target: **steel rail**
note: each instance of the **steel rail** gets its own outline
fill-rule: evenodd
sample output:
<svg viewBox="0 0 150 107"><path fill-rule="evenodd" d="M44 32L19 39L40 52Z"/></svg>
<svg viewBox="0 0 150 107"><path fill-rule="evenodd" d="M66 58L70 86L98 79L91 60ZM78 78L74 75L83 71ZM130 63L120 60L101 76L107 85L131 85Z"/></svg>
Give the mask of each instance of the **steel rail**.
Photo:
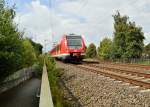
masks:
<svg viewBox="0 0 150 107"><path fill-rule="evenodd" d="M97 68L87 66L81 65L76 65L80 68L85 69L89 71L89 70L93 72L107 76L118 80L133 84L134 85L142 87L148 89L150 89L150 83L145 82L132 78L126 76L120 75L111 71L101 70Z"/></svg>
<svg viewBox="0 0 150 107"><path fill-rule="evenodd" d="M132 66L132 68L135 67L143 69L147 69L150 70L150 65L146 65L138 64L133 64L125 63L127 64L123 63L116 63L108 62L104 62L100 64L102 64L104 63L105 64L115 65L120 66L124 66L122 67L127 66L131 68Z"/></svg>
<svg viewBox="0 0 150 107"><path fill-rule="evenodd" d="M97 67L108 70L121 72L124 73L126 73L139 76L147 78L150 78L150 74L146 73L144 73L136 71L129 70L118 68L110 67L102 66L92 65L88 65L92 67Z"/></svg>

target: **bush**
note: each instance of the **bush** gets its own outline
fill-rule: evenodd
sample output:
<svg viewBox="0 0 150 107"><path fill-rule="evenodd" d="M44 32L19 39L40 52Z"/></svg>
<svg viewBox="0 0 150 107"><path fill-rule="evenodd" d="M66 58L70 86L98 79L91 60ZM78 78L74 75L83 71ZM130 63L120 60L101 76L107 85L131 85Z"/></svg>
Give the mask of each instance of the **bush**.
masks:
<svg viewBox="0 0 150 107"><path fill-rule="evenodd" d="M28 39L25 39L23 42L23 53L24 63L24 67L28 67L33 65L37 60L37 57L34 49L31 43Z"/></svg>
<svg viewBox="0 0 150 107"><path fill-rule="evenodd" d="M63 94L62 89L61 91L58 85L58 82L60 78L63 73L61 69L56 69L55 64L56 66L56 64L53 58L51 57L49 56L51 55L45 55L44 58L45 58L45 62L47 66L48 76L50 84L52 94L54 105L56 107L70 107L69 103L65 101L64 102L63 96Z"/></svg>
<svg viewBox="0 0 150 107"><path fill-rule="evenodd" d="M97 53L96 51L96 47L92 42L87 49L86 52L86 57L88 58L92 58L96 57Z"/></svg>
<svg viewBox="0 0 150 107"><path fill-rule="evenodd" d="M112 50L112 43L111 39L107 38L104 38L100 43L98 50L98 55L100 59L105 59L103 60L108 59L111 57L110 54Z"/></svg>
<svg viewBox="0 0 150 107"><path fill-rule="evenodd" d="M0 82L1 82L8 76L12 74L21 68L22 68L23 64L23 53L22 37L22 33L18 31L17 27L13 22L13 20L15 16L15 11L11 8L6 7L3 0L1 0L0 3Z"/></svg>

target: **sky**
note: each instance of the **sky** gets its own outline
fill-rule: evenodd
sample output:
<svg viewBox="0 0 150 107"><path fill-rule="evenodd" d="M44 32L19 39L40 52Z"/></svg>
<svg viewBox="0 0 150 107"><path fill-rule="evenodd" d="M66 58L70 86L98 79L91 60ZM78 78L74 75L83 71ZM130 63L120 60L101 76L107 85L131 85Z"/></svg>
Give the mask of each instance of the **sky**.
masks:
<svg viewBox="0 0 150 107"><path fill-rule="evenodd" d="M59 42L63 34L67 34L74 33L80 35L82 35L85 40L86 44L94 43L97 47L98 46L100 42L104 37L113 38L113 30L114 32L113 23L114 23L112 15L114 15L118 9L120 11L121 15L128 15L131 21L135 21L137 25L138 26L142 26L145 37L144 43L146 44L150 43L150 8L150 0L96 0L7 0L7 1L10 6L14 4L16 4L16 16L14 20L15 23L18 24L18 27L20 31L24 31L26 36L31 38L35 41L42 44L46 49L48 52L52 47L53 42Z"/></svg>

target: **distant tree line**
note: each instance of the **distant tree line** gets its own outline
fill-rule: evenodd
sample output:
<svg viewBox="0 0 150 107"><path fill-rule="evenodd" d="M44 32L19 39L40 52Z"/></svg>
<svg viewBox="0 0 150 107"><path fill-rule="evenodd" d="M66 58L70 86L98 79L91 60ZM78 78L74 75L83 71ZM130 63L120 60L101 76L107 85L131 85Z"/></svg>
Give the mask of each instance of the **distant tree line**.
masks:
<svg viewBox="0 0 150 107"><path fill-rule="evenodd" d="M86 50L86 57L89 58L94 58L95 57L97 53L96 50L96 46L92 43L91 43Z"/></svg>
<svg viewBox="0 0 150 107"><path fill-rule="evenodd" d="M133 22L129 21L129 17L127 16L121 16L121 15L117 10L117 12L114 16L113 14L114 22L114 28L113 39L105 38L101 41L100 42L99 46L97 50L97 55L99 58L104 60L109 59L125 59L140 58L144 55L148 57L150 57L150 44L149 44L146 46L144 46L144 39L145 39L143 31L142 32L142 27L136 25L135 22ZM95 50L95 47L93 47L89 46L87 49L87 56L90 57L92 57L88 55L91 54L92 54L96 56L95 51L89 51L94 49ZM93 49L89 49L89 48L93 48ZM92 44L94 45L93 42Z"/></svg>
<svg viewBox="0 0 150 107"><path fill-rule="evenodd" d="M150 58L150 43L148 44L144 47L144 49L143 56L149 58Z"/></svg>
<svg viewBox="0 0 150 107"><path fill-rule="evenodd" d="M32 65L36 62L38 55L42 53L42 45L36 43L30 39L26 38L23 38L24 33L19 31L16 24L15 25L13 20L15 16L15 12L14 8L7 7L4 2L3 0L0 0L0 82L2 81L8 76L12 74L18 70L24 67L28 67Z"/></svg>

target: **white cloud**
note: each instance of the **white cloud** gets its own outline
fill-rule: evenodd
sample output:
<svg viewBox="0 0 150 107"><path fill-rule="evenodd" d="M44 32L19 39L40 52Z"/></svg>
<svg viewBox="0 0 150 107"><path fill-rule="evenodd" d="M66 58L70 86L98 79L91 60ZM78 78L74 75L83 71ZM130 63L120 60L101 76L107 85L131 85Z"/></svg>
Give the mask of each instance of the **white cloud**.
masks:
<svg viewBox="0 0 150 107"><path fill-rule="evenodd" d="M25 28L28 35L29 34L36 35L36 41L42 43L44 46L44 40L46 39L48 44L48 48L46 49L50 49L52 43L51 24L54 28L52 29L55 41L59 41L61 37L64 33L70 33L83 34L87 44L91 42L93 42L98 45L100 40L105 37L112 37L113 33L113 20L112 15L116 12L114 11L119 10L124 16L124 14L129 15L131 20L136 22L137 25L140 25L145 33L146 38L145 43L149 43L150 41L150 29L149 31L150 25L150 20L147 20L150 16L149 12L150 8L148 4L150 4L150 1L144 0L125 0L127 1L117 0L114 1L110 0L102 0L104 1L98 0L62 0L64 1L58 0L54 1L57 3L54 8L53 6L53 10L47 7L47 5L41 4L39 0L38 0L28 3L25 7L26 12L18 12L15 21L20 24L19 25L20 30Z"/></svg>

